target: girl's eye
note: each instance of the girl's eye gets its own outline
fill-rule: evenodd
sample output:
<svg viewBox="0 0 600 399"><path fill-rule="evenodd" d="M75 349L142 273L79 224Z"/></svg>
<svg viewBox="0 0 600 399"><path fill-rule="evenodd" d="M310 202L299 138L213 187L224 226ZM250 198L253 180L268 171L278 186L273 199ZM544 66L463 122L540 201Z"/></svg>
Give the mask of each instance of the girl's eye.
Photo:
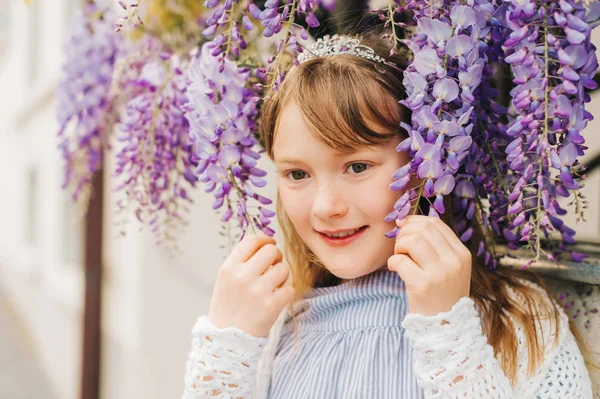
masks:
<svg viewBox="0 0 600 399"><path fill-rule="evenodd" d="M370 165L363 163L357 162L359 163L354 163L349 166L349 168L352 168L353 172L357 174L359 174L367 170Z"/></svg>
<svg viewBox="0 0 600 399"><path fill-rule="evenodd" d="M287 173L289 174L287 175L292 177L292 180L297 181L302 180L302 179L306 174L305 172L297 170Z"/></svg>
<svg viewBox="0 0 600 399"><path fill-rule="evenodd" d="M362 173L371 166L365 163L358 162L350 165L347 167L352 169L353 174L358 174ZM304 172L299 170L295 170L288 172L286 176L290 177L294 181L299 181L304 179L308 175Z"/></svg>

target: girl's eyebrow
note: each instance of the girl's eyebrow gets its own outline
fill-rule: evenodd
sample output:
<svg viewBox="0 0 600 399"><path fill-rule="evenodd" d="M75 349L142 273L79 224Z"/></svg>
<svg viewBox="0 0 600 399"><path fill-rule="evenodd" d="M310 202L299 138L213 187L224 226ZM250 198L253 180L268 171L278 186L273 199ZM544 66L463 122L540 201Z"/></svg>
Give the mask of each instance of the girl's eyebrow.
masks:
<svg viewBox="0 0 600 399"><path fill-rule="evenodd" d="M366 149L358 149L360 150L353 151L349 153L341 152L336 152L335 157L341 159L354 156L366 156L373 155L374 150ZM280 158L275 157L274 163L293 163L291 164L300 163L306 163L302 158L284 157Z"/></svg>
<svg viewBox="0 0 600 399"><path fill-rule="evenodd" d="M297 159L288 157L284 157L282 158L275 158L274 162L277 163L288 163L292 164L303 163L305 162L301 159Z"/></svg>

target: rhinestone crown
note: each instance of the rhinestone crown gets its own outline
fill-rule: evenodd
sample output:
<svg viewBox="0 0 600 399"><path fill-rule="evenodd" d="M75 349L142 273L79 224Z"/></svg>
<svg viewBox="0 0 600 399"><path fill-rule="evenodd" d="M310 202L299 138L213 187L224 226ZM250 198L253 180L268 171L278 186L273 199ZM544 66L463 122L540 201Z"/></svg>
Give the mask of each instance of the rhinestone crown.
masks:
<svg viewBox="0 0 600 399"><path fill-rule="evenodd" d="M326 35L318 40L298 55L298 61L300 64L310 59L317 57L345 54L354 55L380 63L395 66L396 64L387 61L383 58L375 53L373 49L365 45L361 45L359 39L336 34L332 36Z"/></svg>

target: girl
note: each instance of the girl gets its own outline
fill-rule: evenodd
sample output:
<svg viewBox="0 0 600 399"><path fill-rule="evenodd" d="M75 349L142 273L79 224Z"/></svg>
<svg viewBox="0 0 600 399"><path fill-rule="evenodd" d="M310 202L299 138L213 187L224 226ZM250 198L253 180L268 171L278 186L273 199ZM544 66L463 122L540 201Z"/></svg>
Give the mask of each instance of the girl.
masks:
<svg viewBox="0 0 600 399"><path fill-rule="evenodd" d="M208 314L199 318L193 330L192 349L188 359L183 398L407 398L592 398L591 385L585 363L569 320L539 277L529 272L506 270L488 271L454 233L449 201L442 219L415 214L398 223L401 229L395 241L383 236L396 225L384 219L403 193L389 190L393 172L410 161L407 152L398 153L395 148L405 137L398 124L408 117L399 103L404 93L399 65L404 64L399 54L389 58L381 42L362 37L361 44L373 48L382 59L368 56L369 52L324 54L308 58L292 69L276 93L262 107L262 132L265 149L278 171L278 218L284 237L285 261L274 239L264 236L247 236L233 250L219 271ZM412 186L423 183L414 178Z"/></svg>

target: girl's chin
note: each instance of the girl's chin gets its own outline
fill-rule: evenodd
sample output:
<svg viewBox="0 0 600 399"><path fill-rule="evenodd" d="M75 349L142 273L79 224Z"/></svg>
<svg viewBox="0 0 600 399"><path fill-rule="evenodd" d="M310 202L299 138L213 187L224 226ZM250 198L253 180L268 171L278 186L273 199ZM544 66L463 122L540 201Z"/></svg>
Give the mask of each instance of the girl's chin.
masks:
<svg viewBox="0 0 600 399"><path fill-rule="evenodd" d="M372 269L368 268L358 269L360 270L352 269L353 270L332 268L326 265L329 272L339 278L344 281L355 279L369 274L374 272L378 270L385 269L387 270L387 266L384 265L380 268Z"/></svg>

